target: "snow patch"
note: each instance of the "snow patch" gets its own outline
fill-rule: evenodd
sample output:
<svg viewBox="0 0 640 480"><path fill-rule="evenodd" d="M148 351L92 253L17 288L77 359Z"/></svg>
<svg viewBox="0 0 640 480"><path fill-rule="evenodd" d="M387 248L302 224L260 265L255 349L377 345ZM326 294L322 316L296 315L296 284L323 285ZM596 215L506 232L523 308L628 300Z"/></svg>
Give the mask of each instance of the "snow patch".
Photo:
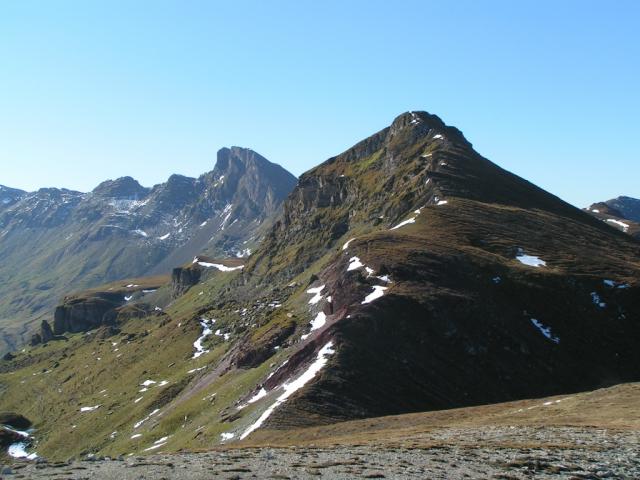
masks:
<svg viewBox="0 0 640 480"><path fill-rule="evenodd" d="M240 405L237 410L240 410L246 407L250 404L254 403L261 399L265 397L268 393L264 387L262 387L255 395L248 400L246 404Z"/></svg>
<svg viewBox="0 0 640 480"><path fill-rule="evenodd" d="M355 256L350 258L349 262L350 262L348 266L347 271L350 271L355 270L359 268L364 267L364 264L362 264L359 258Z"/></svg>
<svg viewBox="0 0 640 480"><path fill-rule="evenodd" d="M161 410L159 409L154 409L149 415L143 419L139 421L134 424L134 429L138 428L140 426L158 412Z"/></svg>
<svg viewBox="0 0 640 480"><path fill-rule="evenodd" d="M415 223L416 217L412 217L408 219L401 222L395 226L390 229L391 230L399 229L400 228L406 225L410 224Z"/></svg>
<svg viewBox="0 0 640 480"><path fill-rule="evenodd" d="M165 436L160 439L156 440L152 446L145 449L144 451L148 451L156 449L161 447L166 444L169 437Z"/></svg>
<svg viewBox="0 0 640 480"><path fill-rule="evenodd" d="M202 366L202 367L192 369L187 371L188 374L190 374L194 373L198 371L200 371L206 368L206 366Z"/></svg>
<svg viewBox="0 0 640 480"><path fill-rule="evenodd" d="M531 321L534 326L547 338L557 344L561 343L559 337L555 336L552 335L551 328L546 326L536 319L531 318Z"/></svg>
<svg viewBox="0 0 640 480"><path fill-rule="evenodd" d="M630 225L625 223L618 220L612 219L607 219L606 222L616 225L622 228L625 233L627 232L630 226Z"/></svg>
<svg viewBox="0 0 640 480"><path fill-rule="evenodd" d="M197 358L202 355L209 352L209 350L205 350L203 346L202 347L202 342L207 336L211 335L212 331L211 326L215 323L215 319L209 320L202 318L200 324L203 329L201 334L196 341L192 344L196 350L191 358ZM211 323L209 326L209 321Z"/></svg>
<svg viewBox="0 0 640 480"><path fill-rule="evenodd" d="M194 257L194 259L192 263L196 263L200 266L207 268L215 268L221 271L226 272L242 269L244 266L242 265L234 267L228 267L222 264L212 263L200 261L198 257Z"/></svg>
<svg viewBox="0 0 640 480"><path fill-rule="evenodd" d="M224 230L226 224L232 212L231 210L233 206L232 204L227 204L223 210L221 214L222 215L226 214L222 221L220 226L220 230Z"/></svg>
<svg viewBox="0 0 640 480"><path fill-rule="evenodd" d="M603 280L603 282L607 287L612 288L625 289L630 288L630 285L626 283L616 282L612 280L606 280L607 279Z"/></svg>
<svg viewBox="0 0 640 480"><path fill-rule="evenodd" d="M323 312L319 312L314 319L310 322L311 328L309 334L301 335L303 340L307 338L310 334L312 332L323 327L326 323L326 314Z"/></svg>
<svg viewBox="0 0 640 480"><path fill-rule="evenodd" d="M217 329L214 334L217 336L223 337L225 341L228 341L230 337L230 333L224 333L220 330L222 329Z"/></svg>
<svg viewBox="0 0 640 480"><path fill-rule="evenodd" d="M601 297L599 296L597 292L591 292L591 296L593 303L601 308L605 308L606 307L606 303L602 301Z"/></svg>
<svg viewBox="0 0 640 480"><path fill-rule="evenodd" d="M370 303L379 298L383 296L385 291L389 288L388 287L380 286L373 286L373 292L366 296L364 300L360 303L362 304L366 304Z"/></svg>
<svg viewBox="0 0 640 480"><path fill-rule="evenodd" d="M306 293L315 295L311 298L308 303L311 304L316 304L322 299L322 295L320 293L325 287L325 285L321 285L323 286L307 289Z"/></svg>
<svg viewBox="0 0 640 480"><path fill-rule="evenodd" d="M33 460L39 457L35 452L29 454L26 450L28 445L24 442L19 442L10 445L7 451L8 455L14 458L23 458L29 460Z"/></svg>
<svg viewBox="0 0 640 480"><path fill-rule="evenodd" d="M329 341L318 353L316 359L306 370L294 380L288 383L285 383L282 387L284 391L268 409L262 413L258 420L245 430L240 437L241 441L261 426L264 422L275 410L279 406L283 403L293 394L307 383L314 378L317 373L326 365L329 356L336 352L333 349L333 342Z"/></svg>
<svg viewBox="0 0 640 480"><path fill-rule="evenodd" d="M97 406L82 407L80 408L80 412L86 412L93 411L99 408L102 405L95 405Z"/></svg>
<svg viewBox="0 0 640 480"><path fill-rule="evenodd" d="M521 263L528 266L535 267L546 266L546 262L540 259L539 257L530 255L526 255L522 249L519 249L518 253L515 258Z"/></svg>

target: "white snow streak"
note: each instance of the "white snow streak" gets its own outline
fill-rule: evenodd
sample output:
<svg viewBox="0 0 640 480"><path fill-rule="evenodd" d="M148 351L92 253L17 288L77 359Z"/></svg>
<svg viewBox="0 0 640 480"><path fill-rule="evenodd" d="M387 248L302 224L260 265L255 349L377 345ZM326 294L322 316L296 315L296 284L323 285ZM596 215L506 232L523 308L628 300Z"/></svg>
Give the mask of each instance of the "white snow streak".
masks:
<svg viewBox="0 0 640 480"><path fill-rule="evenodd" d="M394 230L402 227L408 224L410 224L415 223L416 217L412 217L408 219L401 222L395 226L390 229L390 230Z"/></svg>
<svg viewBox="0 0 640 480"><path fill-rule="evenodd" d="M544 325L539 321L536 319L531 318L531 321L534 326L537 327L540 332L547 338L557 344L559 344L560 340L557 336L553 336L551 332L551 328Z"/></svg>
<svg viewBox="0 0 640 480"><path fill-rule="evenodd" d="M191 358L197 358L202 355L209 352L209 350L205 350L202 345L202 341L208 336L212 334L212 330L209 325L209 320L203 318L200 322L201 327L202 326L203 330L200 337L192 344L196 350ZM215 319L210 320L212 326L215 323Z"/></svg>
<svg viewBox="0 0 640 480"><path fill-rule="evenodd" d="M329 356L336 352L332 348L333 342L329 341L318 353L316 359L303 373L294 380L289 383L285 383L282 387L284 391L268 409L259 417L257 421L244 431L240 438L241 440L245 438L250 434L261 426L264 422L275 410L279 406L283 403L294 393L315 377L315 376L326 364Z"/></svg>
<svg viewBox="0 0 640 480"><path fill-rule="evenodd" d="M343 246L342 249L343 251L347 249L350 243L354 240L356 239L354 238L349 239Z"/></svg>
<svg viewBox="0 0 640 480"><path fill-rule="evenodd" d="M82 407L80 408L80 412L84 412L93 411L99 408L102 405L95 405L97 406L86 407Z"/></svg>

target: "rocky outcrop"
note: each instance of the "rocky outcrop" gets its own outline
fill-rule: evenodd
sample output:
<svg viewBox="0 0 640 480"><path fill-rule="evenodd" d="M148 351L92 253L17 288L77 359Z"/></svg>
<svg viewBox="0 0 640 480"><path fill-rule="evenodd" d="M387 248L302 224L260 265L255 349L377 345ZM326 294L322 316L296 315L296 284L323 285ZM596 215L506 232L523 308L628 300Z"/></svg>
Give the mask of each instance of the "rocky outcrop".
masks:
<svg viewBox="0 0 640 480"><path fill-rule="evenodd" d="M199 282L202 274L202 269L195 265L191 265L184 267L175 267L172 272L171 283L172 297L176 298L182 295Z"/></svg>
<svg viewBox="0 0 640 480"><path fill-rule="evenodd" d="M125 176L114 180L108 180L101 183L91 192L102 197L118 200L143 200L151 190L140 185L136 180L129 176Z"/></svg>
<svg viewBox="0 0 640 480"><path fill-rule="evenodd" d="M82 296L78 297L65 298L62 304L56 307L54 315L53 333L56 335L61 335L66 332L82 332L87 331L102 325L107 325L113 323L113 312L117 308L125 303L122 294L118 294L102 292L86 297Z"/></svg>
<svg viewBox="0 0 640 480"><path fill-rule="evenodd" d="M41 324L40 331L32 334L30 342L31 346L35 346L42 343L46 343L56 338L52 329L49 323L44 319Z"/></svg>
<svg viewBox="0 0 640 480"><path fill-rule="evenodd" d="M40 333L42 340L43 344L53 339L54 338L54 334L52 329L49 323L45 320L43 320L41 324L41 333Z"/></svg>

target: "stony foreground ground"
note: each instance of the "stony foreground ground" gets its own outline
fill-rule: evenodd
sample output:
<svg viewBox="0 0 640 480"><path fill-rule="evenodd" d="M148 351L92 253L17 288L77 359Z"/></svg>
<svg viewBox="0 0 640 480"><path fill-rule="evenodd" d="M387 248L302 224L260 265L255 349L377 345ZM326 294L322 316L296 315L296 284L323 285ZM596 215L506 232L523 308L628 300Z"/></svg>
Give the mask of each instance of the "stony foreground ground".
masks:
<svg viewBox="0 0 640 480"><path fill-rule="evenodd" d="M506 479L598 479L603 478L640 479L640 433L636 430L613 430L579 427L517 427L501 426L477 428L442 428L411 437L408 442L389 444L383 439L373 444L329 447L249 448L220 450L198 453L162 454L139 457L131 456L118 460L85 460L60 463L17 463L2 469L1 479L111 479L115 480L168 479L242 479L255 478L278 479L309 479L313 478L342 479L364 478L455 479L491 478Z"/></svg>

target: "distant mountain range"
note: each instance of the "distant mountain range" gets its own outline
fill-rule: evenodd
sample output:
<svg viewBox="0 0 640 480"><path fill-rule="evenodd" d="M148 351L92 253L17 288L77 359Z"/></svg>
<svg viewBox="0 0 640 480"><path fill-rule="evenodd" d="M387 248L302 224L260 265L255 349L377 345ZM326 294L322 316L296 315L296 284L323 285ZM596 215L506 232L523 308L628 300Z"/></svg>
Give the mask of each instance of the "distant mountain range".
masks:
<svg viewBox="0 0 640 480"><path fill-rule="evenodd" d="M592 215L613 227L637 238L640 239L640 200L625 196L621 196L604 202L599 202L592 205L586 210Z"/></svg>
<svg viewBox="0 0 640 480"><path fill-rule="evenodd" d="M118 279L154 274L169 274L173 267L192 260L195 255L206 253L215 256L248 256L294 186L297 179L284 169L249 149L234 147L219 150L214 170L195 178L173 175L164 183L147 189L130 177L104 181L89 193L52 188L29 192L0 186L0 331L0 353L27 341L37 321L50 317L53 307L67 293Z"/></svg>
<svg viewBox="0 0 640 480"><path fill-rule="evenodd" d="M13 266L0 273L13 284L3 292L19 302L56 283L56 278L121 279L68 296L47 317L55 332L44 326L41 344L11 353L0 365L0 411L18 412L36 423L31 448L54 460L82 454L117 456L194 449L259 437L262 430L281 430L340 421L565 394L640 379L640 243L597 212L580 210L479 155L460 131L427 112L403 112L390 125L303 174L297 183L285 172L260 187L241 187L257 156L245 150L221 151L215 171L196 180L177 177L147 192L130 179L104 184L92 195L55 191L56 201L34 200L34 195L53 196L49 191L8 201L8 211L22 211L1 224L12 242L0 244L2 255L11 257ZM140 261L143 274L174 269L171 277L128 279L125 265ZM41 277L44 264L60 269L50 279ZM56 234L47 236L45 227L27 227L37 219L37 225L56 225ZM48 242L65 244L46 257ZM16 313L35 307L10 303ZM239 259L247 247L253 253ZM32 258L47 259L34 265Z"/></svg>

